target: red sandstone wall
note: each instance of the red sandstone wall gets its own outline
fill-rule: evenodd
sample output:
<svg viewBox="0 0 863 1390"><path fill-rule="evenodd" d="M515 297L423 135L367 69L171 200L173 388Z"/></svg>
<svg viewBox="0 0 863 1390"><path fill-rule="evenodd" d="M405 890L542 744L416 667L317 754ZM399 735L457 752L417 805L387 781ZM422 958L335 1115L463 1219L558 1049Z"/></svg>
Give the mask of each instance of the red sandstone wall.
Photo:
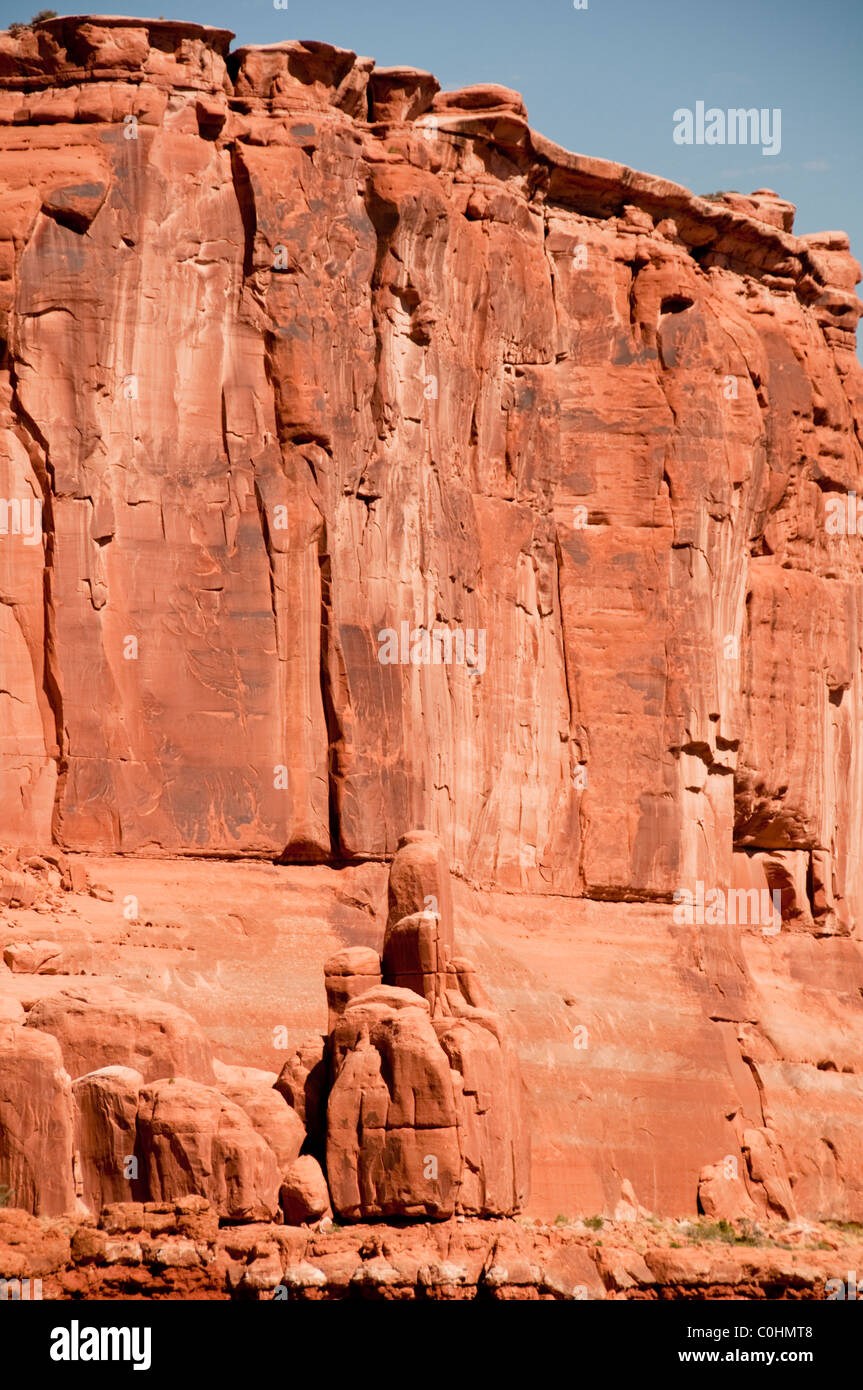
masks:
<svg viewBox="0 0 863 1390"><path fill-rule="evenodd" d="M427 73L383 69L322 44L228 51L229 34L170 22L54 22L0 42L0 301L5 350L0 378L0 496L42 502L44 537L0 536L0 823L3 842L102 852L242 854L330 860L390 857L403 830L422 823L441 833L453 866L472 886L669 904L678 888L779 885L784 917L781 964L759 933L708 932L682 968L709 1018L738 1034L773 1006L786 1022L817 980L835 979L836 1015L855 1019L846 987L859 971L861 796L861 538L829 531L827 501L861 487L862 372L854 354L859 269L841 232L795 238L790 206L769 192L708 202L660 179L564 151L530 130L519 97L501 87L442 94ZM381 665L377 633L405 622L486 632L486 667ZM776 1021L759 1056L792 1143L798 1085L787 1068L819 1069L817 1038ZM856 1076L823 1082L811 1107L853 1112ZM752 1101L747 1062L730 1095ZM804 1141L816 1150L836 1116ZM710 1092L718 1122L726 1081ZM593 984L607 998L607 964Z"/></svg>

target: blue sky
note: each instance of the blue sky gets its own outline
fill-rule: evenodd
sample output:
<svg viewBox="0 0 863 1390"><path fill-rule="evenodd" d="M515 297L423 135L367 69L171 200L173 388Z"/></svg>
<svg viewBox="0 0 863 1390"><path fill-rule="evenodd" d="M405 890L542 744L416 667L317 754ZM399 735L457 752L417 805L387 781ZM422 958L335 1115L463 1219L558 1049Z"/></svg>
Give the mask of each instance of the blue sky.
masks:
<svg viewBox="0 0 863 1390"><path fill-rule="evenodd" d="M588 0L587 10L574 10L573 0L290 0L287 9L275 9L274 0L159 0L141 4L120 2L110 8L134 15L160 14L233 29L240 43L268 43L290 38L317 38L375 57L380 65L408 64L432 70L445 88L493 80L523 93L532 125L560 144L582 153L609 158L673 179L700 193L731 188L744 192L770 186L798 206L795 232L846 229L858 259L863 258L863 0L697 0L688 6L673 0ZM700 101L709 106L781 109L781 149L777 156L763 156L760 146L678 145L673 141L674 111ZM29 18L39 6L31 0L0 0L0 23Z"/></svg>

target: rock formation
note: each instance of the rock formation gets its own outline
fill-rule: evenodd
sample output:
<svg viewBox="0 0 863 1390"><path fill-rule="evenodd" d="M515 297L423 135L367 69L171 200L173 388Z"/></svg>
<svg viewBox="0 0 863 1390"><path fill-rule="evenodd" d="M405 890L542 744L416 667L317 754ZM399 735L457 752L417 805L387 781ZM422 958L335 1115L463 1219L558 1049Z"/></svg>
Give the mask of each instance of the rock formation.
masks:
<svg viewBox="0 0 863 1390"><path fill-rule="evenodd" d="M167 21L53 19L0 42L0 180L3 186L3 497L42 506L42 532L3 537L2 687L10 692L1 757L7 839L87 850L253 853L324 859L391 855L405 824L428 824L441 835L452 864L477 882L606 898L663 898L688 881L771 880L780 853L794 882L815 884L810 915L820 930L845 931L860 909L859 811L841 793L860 778L858 534L829 535L824 504L860 473L857 266L841 233L795 238L792 207L767 191L706 201L662 180L568 153L531 131L518 94L494 86L444 93L427 73L383 68L322 43L228 50L227 32ZM486 634L485 662L380 660L383 637L409 631Z"/></svg>
<svg viewBox="0 0 863 1390"><path fill-rule="evenodd" d="M529 1187L529 1147L517 1053L500 1016L475 1002L481 995L473 965L453 955L454 927L449 870L437 837L423 831L405 834L391 866L383 959L370 949L348 947L323 965L330 1028L321 1048L311 1039L287 1059L279 1076L215 1063L205 1036L193 1019L174 1006L134 997L122 989L89 984L36 999L27 1012L0 1023L0 1183L26 1211L51 1216L74 1210L75 1198L89 1213L128 1200L172 1203L191 1196L205 1198L223 1221L308 1223L335 1212L342 1220L512 1215L523 1207Z"/></svg>
<svg viewBox="0 0 863 1390"><path fill-rule="evenodd" d="M533 1227L505 1219L334 1228L222 1225L204 1198L186 1197L170 1203L108 1203L99 1217L41 1221L19 1210L0 1210L0 1269L11 1279L39 1279L45 1300L140 1298L142 1288L154 1298L278 1301L389 1300L461 1301L482 1300L776 1299L782 1289L793 1300L836 1298L836 1284L863 1263L859 1231L841 1234L831 1225L783 1232L783 1243L753 1229L743 1246L716 1239L716 1226L701 1222L606 1222L597 1230L577 1222Z"/></svg>
<svg viewBox="0 0 863 1390"><path fill-rule="evenodd" d="M330 1012L329 1048L332 1083L327 1106L327 1172L334 1209L339 1217L353 1219L389 1216L509 1215L521 1209L527 1196L529 1154L517 1055L497 1014L476 1004L478 992L473 965L453 957L453 922L449 872L438 840L426 831L403 836L389 873L389 913L381 961L346 950L325 964Z"/></svg>
<svg viewBox="0 0 863 1390"><path fill-rule="evenodd" d="M177 1222L199 1200L214 1221L365 1219L513 1213L526 1198L525 1136L532 1131L532 1204L541 1211L863 1220L861 1065L863 885L863 516L863 374L855 355L860 270L841 231L795 236L793 206L768 189L702 198L660 178L563 150L531 129L519 94L490 84L443 93L433 76L311 41L231 50L228 31L165 20L62 17L0 37L0 1103L0 1184L41 1220L126 1199Z"/></svg>

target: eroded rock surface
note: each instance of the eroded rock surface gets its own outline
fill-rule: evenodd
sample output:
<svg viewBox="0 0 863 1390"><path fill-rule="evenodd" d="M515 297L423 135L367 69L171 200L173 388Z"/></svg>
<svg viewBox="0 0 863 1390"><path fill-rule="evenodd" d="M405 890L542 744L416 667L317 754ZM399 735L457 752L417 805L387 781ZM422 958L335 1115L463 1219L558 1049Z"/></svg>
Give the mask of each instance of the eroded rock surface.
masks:
<svg viewBox="0 0 863 1390"><path fill-rule="evenodd" d="M126 1202L106 1205L99 1219L53 1221L0 1209L0 1278L41 1280L42 1297L54 1299L139 1299L143 1290L157 1298L277 1301L390 1300L582 1301L644 1299L843 1299L849 1270L861 1268L859 1230L843 1232L831 1227L788 1228L675 1223L605 1223L599 1232L579 1223L542 1224L466 1219L414 1225L287 1227L264 1223L220 1228L216 1211L202 1198L193 1197L162 1203Z"/></svg>
<svg viewBox="0 0 863 1390"><path fill-rule="evenodd" d="M356 1220L393 1216L445 1218L457 1212L491 1216L512 1215L525 1204L529 1183L529 1147L518 1058L502 1019L489 1009L476 1008L476 970L464 959L458 971L453 959L454 926L449 871L440 843L429 832L410 832L402 838L389 872L387 924L379 973L366 958L366 974L348 977L358 982L337 1015L329 1037L329 1062L333 1081L327 1104L327 1173L336 1215Z"/></svg>
<svg viewBox="0 0 863 1390"><path fill-rule="evenodd" d="M146 1177L147 1189L156 1201L171 1201L190 1195L206 1196L221 1214L235 1220L266 1220L274 1217L278 1207L279 1174L274 1154L244 1111L213 1089L187 1080L167 1079L145 1088L140 1097L137 1118L138 1139Z"/></svg>
<svg viewBox="0 0 863 1390"><path fill-rule="evenodd" d="M110 1166L123 1157L131 1091L92 1076L133 1067L149 1088L182 1082L208 1091L206 1133L228 1127L245 1175L231 1194L209 1147L195 1169L223 1221L275 1210L288 1156L299 1138L353 1214L515 1210L526 1188L512 1046L528 1081L535 1199L544 1212L638 1210L863 1219L860 1079L863 726L861 560L863 377L854 352L860 270L841 231L794 236L792 206L770 190L702 199L663 179L563 150L531 129L519 94L490 83L444 93L428 72L386 67L329 45L295 42L229 52L230 33L194 24L103 18L51 20L0 40L0 747L0 905L12 929L0 944L4 1109L0 1177L30 1210L58 1213L117 1191L88 1165L88 1147ZM251 909L198 880L200 856L251 856L309 867L287 909L265 883ZM216 1078L208 1035L220 1032L245 1067L272 1069L298 1123ZM778 899L778 919L676 912L675 896L699 887L740 905ZM211 924L220 913L256 925L279 959ZM161 921L122 916L127 893L169 897ZM172 913L183 898L199 976L190 985ZM458 873L459 922L478 967L460 955L444 860ZM359 873L394 859L386 907ZM276 1057L269 1037L286 1016L304 1027ZM151 940L171 968L151 974L140 960ZM144 856L187 856L187 870L155 869ZM336 873L357 889L356 911L331 889ZM105 982L130 967L136 984L122 997ZM154 1181L173 1193L170 1164L157 1162ZM267 1004L247 1027L250 998Z"/></svg>
<svg viewBox="0 0 863 1390"><path fill-rule="evenodd" d="M85 984L37 1000L27 1016L27 1026L52 1034L59 1039L66 1068L74 1076L113 1065L131 1066L141 1071L147 1082L167 1076L182 1076L205 1083L214 1080L210 1043L190 1016L174 1005L138 997L120 988Z"/></svg>
<svg viewBox="0 0 863 1390"><path fill-rule="evenodd" d="M42 532L4 537L3 687L10 691L1 757L12 838L82 849L255 852L313 858L392 855L405 823L430 825L456 868L479 882L593 896L659 898L696 878L731 886L735 857L789 851L819 883L812 921L840 931L860 912L859 814L841 794L860 779L859 534L828 535L825 502L859 478L861 375L854 354L859 269L841 232L795 238L792 207L769 191L704 200L666 181L562 150L530 129L518 94L489 85L443 94L427 73L385 68L325 44L286 43L228 54L226 32L168 21L54 20L0 41L0 182L3 186L4 495L42 506ZM382 632L402 632L484 635L483 659L397 660L381 665Z"/></svg>
<svg viewBox="0 0 863 1390"><path fill-rule="evenodd" d="M63 1067L61 1050L55 1037L27 1029L14 1022L0 1021L0 1179L4 1204L14 1205L39 1215L57 1215L74 1210L73 1157L73 1108L70 1078Z"/></svg>

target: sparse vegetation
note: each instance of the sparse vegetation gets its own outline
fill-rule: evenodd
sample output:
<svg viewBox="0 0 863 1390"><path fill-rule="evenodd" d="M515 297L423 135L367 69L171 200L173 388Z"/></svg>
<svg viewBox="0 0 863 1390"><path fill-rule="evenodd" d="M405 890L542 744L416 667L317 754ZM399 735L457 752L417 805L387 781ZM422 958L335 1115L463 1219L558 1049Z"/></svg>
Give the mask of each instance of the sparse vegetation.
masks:
<svg viewBox="0 0 863 1390"><path fill-rule="evenodd" d="M705 1242L718 1241L729 1244L734 1244L736 1240L736 1233L734 1228L725 1218L715 1222L703 1221L695 1223L687 1223L683 1228L683 1233L687 1240L699 1245Z"/></svg>
<svg viewBox="0 0 863 1390"><path fill-rule="evenodd" d="M838 1231L855 1239L863 1240L863 1223L852 1221L829 1220L824 1224Z"/></svg>
<svg viewBox="0 0 863 1390"><path fill-rule="evenodd" d="M709 1242L719 1242L731 1245L758 1247L769 1247L791 1250L793 1246L769 1235L756 1223L744 1218L736 1225L724 1218L714 1222L704 1220L697 1222L684 1223L680 1231L688 1242L698 1245Z"/></svg>
<svg viewBox="0 0 863 1390"><path fill-rule="evenodd" d="M14 37L17 36L26 30L43 21L57 17L57 12L49 9L44 9L36 13L28 23L22 22L17 22L13 23L8 26L8 33Z"/></svg>
<svg viewBox="0 0 863 1390"><path fill-rule="evenodd" d="M604 1224L604 1219L599 1216L592 1216L584 1219L583 1224L590 1229L594 1230L598 1230L602 1228Z"/></svg>
<svg viewBox="0 0 863 1390"><path fill-rule="evenodd" d="M755 1246L763 1244L766 1238L765 1234L757 1224L752 1223L744 1218L741 1222L741 1230L736 1234L735 1241L736 1244Z"/></svg>

